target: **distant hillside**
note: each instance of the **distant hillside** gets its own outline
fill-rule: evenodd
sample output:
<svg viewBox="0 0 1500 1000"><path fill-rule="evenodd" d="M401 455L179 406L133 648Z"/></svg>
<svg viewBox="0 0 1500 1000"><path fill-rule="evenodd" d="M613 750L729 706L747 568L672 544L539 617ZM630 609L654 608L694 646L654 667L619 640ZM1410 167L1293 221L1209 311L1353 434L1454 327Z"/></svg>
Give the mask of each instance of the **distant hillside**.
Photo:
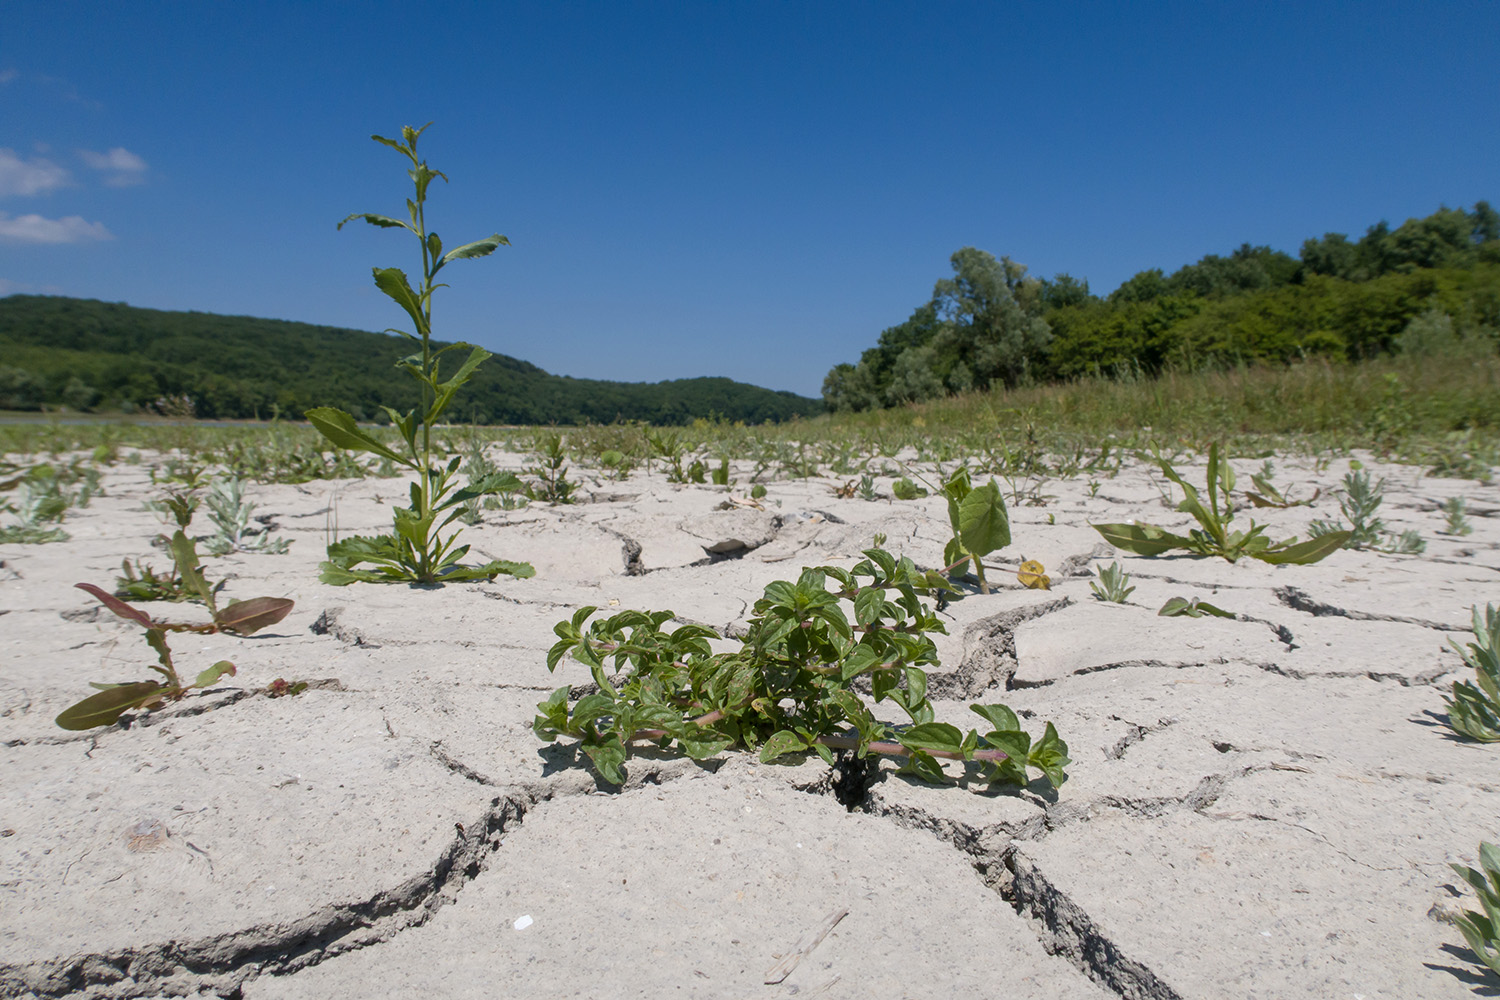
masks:
<svg viewBox="0 0 1500 1000"><path fill-rule="evenodd" d="M284 321L193 312L168 312L66 297L14 295L0 299L0 409L28 409L61 404L77 409L139 409L164 396L191 396L199 416L222 418L296 416L313 406L334 405L363 418L375 418L382 403L403 410L417 402L415 383L393 364L411 352L411 343L397 336ZM480 368L450 411L452 419L485 423L568 424L635 419L676 425L712 415L753 424L822 412L823 402L720 378L699 378L653 383L626 383L555 376L516 358L497 355Z"/></svg>

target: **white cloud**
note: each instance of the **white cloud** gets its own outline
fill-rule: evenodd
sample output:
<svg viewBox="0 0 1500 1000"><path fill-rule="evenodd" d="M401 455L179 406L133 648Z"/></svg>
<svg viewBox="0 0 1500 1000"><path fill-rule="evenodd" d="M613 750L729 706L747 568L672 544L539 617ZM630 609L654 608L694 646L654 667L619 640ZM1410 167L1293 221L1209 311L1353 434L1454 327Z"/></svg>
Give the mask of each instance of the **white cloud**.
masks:
<svg viewBox="0 0 1500 1000"><path fill-rule="evenodd" d="M69 172L64 168L41 157L23 160L10 148L0 148L0 197L16 195L33 195L42 194L69 184Z"/></svg>
<svg viewBox="0 0 1500 1000"><path fill-rule="evenodd" d="M114 187L124 187L144 183L148 165L141 157L121 147L115 147L103 153L79 149L78 154L88 166L96 170L110 172L105 181L106 185Z"/></svg>
<svg viewBox="0 0 1500 1000"><path fill-rule="evenodd" d="M90 223L76 215L53 220L34 214L12 217L0 211L0 243L35 244L63 244L110 240L115 238L101 222Z"/></svg>

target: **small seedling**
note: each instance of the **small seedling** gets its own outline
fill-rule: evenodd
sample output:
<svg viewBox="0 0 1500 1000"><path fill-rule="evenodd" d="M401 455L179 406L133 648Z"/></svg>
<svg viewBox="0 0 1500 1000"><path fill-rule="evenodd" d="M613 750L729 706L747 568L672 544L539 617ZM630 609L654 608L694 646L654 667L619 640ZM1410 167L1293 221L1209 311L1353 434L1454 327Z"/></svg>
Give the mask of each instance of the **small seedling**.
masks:
<svg viewBox="0 0 1500 1000"><path fill-rule="evenodd" d="M277 678L270 683L265 690L266 695L271 698L294 696L303 692L309 685L307 681L288 682L283 678Z"/></svg>
<svg viewBox="0 0 1500 1000"><path fill-rule="evenodd" d="M201 575L192 541L179 530L172 538L179 572L188 586L198 594L210 611L211 622L201 624L160 621L92 584L81 583L76 586L92 595L114 614L145 629L145 638L159 659L151 668L163 677L161 681L149 680L112 684L92 683L99 692L66 709L54 721L65 730L81 730L113 724L125 711L136 708L156 709L170 701L179 701L191 690L209 687L225 674L235 674L234 664L222 660L198 674L192 684L184 684L178 674L165 636L170 632L214 633L225 632L246 636L282 620L293 607L293 600L282 598L258 598L234 602L218 609L213 592Z"/></svg>
<svg viewBox="0 0 1500 1000"><path fill-rule="evenodd" d="M927 496L929 491L918 485L908 477L903 476L895 480L892 485L892 495L899 500L912 500Z"/></svg>
<svg viewBox="0 0 1500 1000"><path fill-rule="evenodd" d="M1490 842L1480 842L1479 855L1482 871L1458 864L1450 864L1451 868L1473 888L1478 896L1482 911L1466 911L1454 920L1476 957L1495 973L1500 974L1500 847Z"/></svg>
<svg viewBox="0 0 1500 1000"><path fill-rule="evenodd" d="M1100 568L1098 582L1090 581L1090 587L1096 599L1107 602L1118 603L1125 603L1130 594L1136 587L1129 585L1129 576L1116 561L1109 566Z"/></svg>
<svg viewBox="0 0 1500 1000"><path fill-rule="evenodd" d="M767 489L764 484L756 484L751 487L750 498L758 500L764 498L767 494Z"/></svg>
<svg viewBox="0 0 1500 1000"><path fill-rule="evenodd" d="M1440 508L1446 518L1446 525L1439 533L1452 536L1465 536L1471 534L1473 529L1466 516L1466 499L1460 495L1450 498L1443 502Z"/></svg>
<svg viewBox="0 0 1500 1000"><path fill-rule="evenodd" d="M1500 742L1500 612L1494 605L1487 605L1483 619L1476 604L1472 610L1473 616L1472 627L1476 642L1468 643L1466 650L1450 639L1450 643L1476 675L1475 682L1455 682L1452 690L1453 698L1447 701L1449 724L1455 731L1481 742Z"/></svg>
<svg viewBox="0 0 1500 1000"><path fill-rule="evenodd" d="M533 728L541 739L574 738L603 780L619 786L626 779L622 767L634 743L649 742L702 760L735 746L756 750L766 763L810 751L832 764L834 750L905 758L905 770L933 783L947 781L940 760L977 764L981 781L1027 783L1027 767L1036 767L1056 787L1066 779L1067 748L1050 722L1036 743L1021 729L1017 715L1004 705L971 705L989 725L986 735L935 721L923 666L939 663L930 632L945 632L942 622L919 598L943 581L876 547L851 570L829 567L804 569L797 582L777 581L766 587L738 651L713 653L710 644L719 634L704 626L689 623L666 632L675 615L669 611L627 611L585 625L598 609L586 606L554 628L559 640L547 654L549 671L569 655L591 669L597 690L570 703L570 687L562 686L539 705ZM860 691L868 690L876 703L889 700L906 713L911 722L897 726L875 718ZM610 678L604 664L612 658L617 676Z"/></svg>
<svg viewBox="0 0 1500 1000"><path fill-rule="evenodd" d="M0 510L7 510L15 515L17 523L0 528L0 543L37 544L69 540L69 533L54 524L62 519L68 507L67 500L59 495L55 489L50 490L31 481L21 482L16 491L15 502L0 505Z"/></svg>
<svg viewBox="0 0 1500 1000"><path fill-rule="evenodd" d="M1203 502L1196 488L1185 482L1168 460L1157 456L1158 463L1164 475L1183 490L1185 497L1177 506L1178 510L1191 514L1200 526L1185 536L1173 534L1157 526L1138 522L1131 524L1093 524L1106 541L1118 548L1144 556L1155 556L1174 549L1182 549L1199 556L1220 556L1231 562L1247 556L1272 564L1307 564L1317 562L1343 546L1349 534L1338 530L1299 543L1295 537L1275 543L1265 536L1266 526L1251 521L1249 530L1229 530L1234 514L1231 496L1235 483L1234 471L1227 460L1221 461L1218 444L1210 446L1207 474L1207 504Z"/></svg>
<svg viewBox="0 0 1500 1000"><path fill-rule="evenodd" d="M556 504L574 504L573 494L578 484L568 479L567 454L562 436L557 434L544 434L537 437L536 448L538 457L536 464L527 467L522 471L537 478L530 488L531 497L536 500Z"/></svg>
<svg viewBox="0 0 1500 1000"><path fill-rule="evenodd" d="M357 218L377 227L405 229L419 240L423 271L419 289L412 289L404 272L397 268L373 268L374 284L410 317L416 332L394 330L420 346L420 351L398 363L421 387L422 405L403 414L383 405L399 434L398 451L359 427L353 415L329 406L307 411L308 420L336 447L373 453L416 474L410 490L410 506L394 508L394 533L380 536L355 536L330 544L320 580L342 586L356 581L430 583L494 578L500 572L528 578L535 572L529 564L497 560L476 567L459 564L470 548L455 544L461 528L444 537L442 531L462 514L466 500L514 488L502 475L477 480L459 489L455 478L462 459L455 457L440 465L431 432L456 394L491 353L473 346L468 357L446 381L440 373L441 356L450 350L471 345L451 344L435 350L432 343L431 306L438 272L452 261L485 257L509 240L498 234L444 252L442 239L425 228L425 196L433 178L448 179L418 156L416 146L423 129L404 127L401 141L375 135L372 139L403 154L412 163L408 173L415 186L415 200L407 199L408 220L367 213L351 213L339 226ZM372 564L375 569L356 569L362 563Z"/></svg>
<svg viewBox="0 0 1500 1000"><path fill-rule="evenodd" d="M1203 601L1196 597L1190 599L1179 597L1169 598L1158 612L1158 616L1169 617L1183 616L1197 618L1204 617L1205 615L1235 620L1236 614Z"/></svg>
<svg viewBox="0 0 1500 1000"><path fill-rule="evenodd" d="M961 573L966 563L971 564L983 595L990 593L981 557L1011 544L1011 533L1007 511L997 483L993 477L983 486L975 487L971 485L967 469L960 467L941 487L946 498L953 536L946 545L943 560L946 574Z"/></svg>
<svg viewBox="0 0 1500 1000"><path fill-rule="evenodd" d="M122 575L116 578L115 597L147 602L156 601L180 602L196 597L194 593L187 589L181 577L173 573L159 573L149 564L127 558L122 563Z"/></svg>
<svg viewBox="0 0 1500 1000"><path fill-rule="evenodd" d="M1264 462L1260 472L1252 474L1251 478L1255 491L1245 491L1246 498L1250 500L1253 506L1260 508L1279 508L1283 509L1300 506L1310 506L1320 496L1320 491L1315 488L1311 497L1304 499L1293 499L1273 483L1274 470L1273 463L1268 459Z"/></svg>
<svg viewBox="0 0 1500 1000"><path fill-rule="evenodd" d="M220 556L235 552L248 552L274 554L286 554L291 543L287 538L272 539L268 530L251 527L252 516L256 505L243 497L243 482L235 476L214 481L205 499L215 532L205 539L205 549L211 554Z"/></svg>

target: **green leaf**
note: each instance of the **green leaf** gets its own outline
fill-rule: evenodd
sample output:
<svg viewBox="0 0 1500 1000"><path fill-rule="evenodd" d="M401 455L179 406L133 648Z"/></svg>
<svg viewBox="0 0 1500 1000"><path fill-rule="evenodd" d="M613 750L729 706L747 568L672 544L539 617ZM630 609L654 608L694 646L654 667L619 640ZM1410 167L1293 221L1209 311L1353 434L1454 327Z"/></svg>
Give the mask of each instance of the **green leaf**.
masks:
<svg viewBox="0 0 1500 1000"><path fill-rule="evenodd" d="M989 705L971 704L970 709L988 721L997 732L1021 731L1020 723L1016 714L1010 708L1001 704Z"/></svg>
<svg viewBox="0 0 1500 1000"><path fill-rule="evenodd" d="M774 734L761 748L759 758L762 763L770 763L787 754L806 750L809 744L795 733L789 730L781 730Z"/></svg>
<svg viewBox="0 0 1500 1000"><path fill-rule="evenodd" d="M538 703L537 707L540 713L533 721L533 729L539 736L549 742L568 729L568 697L570 693L570 687L565 685L556 689L545 701Z"/></svg>
<svg viewBox="0 0 1500 1000"><path fill-rule="evenodd" d="M85 583L80 583L75 585L79 589L83 589L104 604L107 609L118 616L148 629L153 627L152 619L144 612L137 609L94 585Z"/></svg>
<svg viewBox="0 0 1500 1000"><path fill-rule="evenodd" d="M1351 531L1335 531L1301 542L1276 547L1263 551L1250 553L1254 558L1273 564L1308 564L1316 562L1344 547L1352 535Z"/></svg>
<svg viewBox="0 0 1500 1000"><path fill-rule="evenodd" d="M341 230L346 223L355 219L361 219L374 226L385 228L401 228L415 232L408 223L387 216L369 213L353 213L337 224L337 228Z"/></svg>
<svg viewBox="0 0 1500 1000"><path fill-rule="evenodd" d="M413 320L417 333L425 338L431 334L423 307L423 301L411 288L404 272L397 268L373 268L372 272L376 286L402 308Z"/></svg>
<svg viewBox="0 0 1500 1000"><path fill-rule="evenodd" d="M992 478L986 485L971 490L959 503L959 533L963 546L969 553L981 557L1011 544L1011 532L1007 513L997 482Z"/></svg>
<svg viewBox="0 0 1500 1000"><path fill-rule="evenodd" d="M1026 766L1030 749L1030 738L1028 734L1017 729L992 732L986 736L986 742L993 748L1004 752L1008 757L1004 760L996 763L997 772L992 780L1024 786L1028 783Z"/></svg>
<svg viewBox="0 0 1500 1000"><path fill-rule="evenodd" d="M1072 761L1067 756L1068 746L1060 739L1052 723L1048 722L1042 737L1031 749L1028 759L1029 764L1042 770L1054 787L1060 788L1067 778L1064 767Z"/></svg>
<svg viewBox="0 0 1500 1000"><path fill-rule="evenodd" d="M209 687L225 674L236 675L236 669L233 663L223 659L210 667L199 673L192 687L200 689Z"/></svg>
<svg viewBox="0 0 1500 1000"><path fill-rule="evenodd" d="M174 534L171 540L171 549L175 561L177 573L182 579L184 588L197 595L211 611L215 609L215 602L213 592L202 575L200 562L194 541L186 536L180 528Z"/></svg>
<svg viewBox="0 0 1500 1000"><path fill-rule="evenodd" d="M941 750L957 753L961 751L964 735L958 728L946 723L931 722L911 727L898 734L898 740L905 747L915 750Z"/></svg>
<svg viewBox="0 0 1500 1000"><path fill-rule="evenodd" d="M1174 597L1169 599L1158 612L1158 616L1169 617L1185 616L1197 618L1209 615L1222 618L1235 619L1237 615L1196 598L1190 600L1182 597Z"/></svg>
<svg viewBox="0 0 1500 1000"><path fill-rule="evenodd" d="M410 460L402 457L383 444L359 429L353 416L341 410L331 407L319 407L306 411L306 418L336 447L356 451L367 451L389 459L400 464L415 468Z"/></svg>
<svg viewBox="0 0 1500 1000"><path fill-rule="evenodd" d="M625 747L618 737L612 737L609 741L602 744L584 744L583 748L602 778L607 782L614 785L624 785L625 777L622 767L627 755Z"/></svg>
<svg viewBox="0 0 1500 1000"><path fill-rule="evenodd" d="M166 689L156 681L143 681L120 685L103 690L71 706L56 717L55 721L62 729L75 731L113 724L126 711L159 698Z"/></svg>
<svg viewBox="0 0 1500 1000"><path fill-rule="evenodd" d="M907 761L900 769L898 773L914 774L921 779L930 783L940 785L948 784L949 780L938 761L929 754L918 749L908 757Z"/></svg>
<svg viewBox="0 0 1500 1000"><path fill-rule="evenodd" d="M232 603L215 615L215 622L222 629L242 635L248 635L281 621L295 605L292 599L261 597Z"/></svg>
<svg viewBox="0 0 1500 1000"><path fill-rule="evenodd" d="M487 238L460 246L448 252L439 262L439 266L445 265L454 260L476 258L486 256L502 245L509 245L508 238L498 233Z"/></svg>
<svg viewBox="0 0 1500 1000"><path fill-rule="evenodd" d="M1175 548L1193 548L1192 539L1170 533L1152 525L1136 522L1132 524L1091 524L1104 538L1106 542L1119 549L1145 556L1154 556Z"/></svg>
<svg viewBox="0 0 1500 1000"><path fill-rule="evenodd" d="M868 627L882 616L885 604L884 591L877 588L868 588L860 590L854 601L856 622L860 625Z"/></svg>
<svg viewBox="0 0 1500 1000"><path fill-rule="evenodd" d="M474 347L469 357L452 378L439 385L436 397L426 416L426 422L430 424L436 421L439 415L444 412L459 388L468 381L474 370L485 360L493 355L481 347Z"/></svg>

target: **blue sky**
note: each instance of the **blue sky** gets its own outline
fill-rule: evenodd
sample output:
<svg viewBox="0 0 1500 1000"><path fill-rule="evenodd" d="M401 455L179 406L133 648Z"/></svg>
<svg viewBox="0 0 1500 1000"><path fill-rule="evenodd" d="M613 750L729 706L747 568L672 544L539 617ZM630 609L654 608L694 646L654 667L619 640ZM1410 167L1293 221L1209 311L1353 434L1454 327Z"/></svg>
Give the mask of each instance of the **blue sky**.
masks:
<svg viewBox="0 0 1500 1000"><path fill-rule="evenodd" d="M563 374L640 381L714 374L815 396L832 364L851 360L928 298L954 251L969 244L1020 261L1041 277L1068 271L1104 294L1142 268L1174 268L1249 241L1296 253L1303 238L1500 198L1500 79L1492 70L1500 3L825 3L129 3L0 1L0 293L45 293L380 330L404 318L369 282L372 265L419 269L415 240L392 231L334 226L351 211L401 214L408 187L400 156L367 138L435 120L420 149L452 182L429 193L428 223L451 246L500 231L513 242L489 259L454 263L435 302L434 334L481 344Z"/></svg>

